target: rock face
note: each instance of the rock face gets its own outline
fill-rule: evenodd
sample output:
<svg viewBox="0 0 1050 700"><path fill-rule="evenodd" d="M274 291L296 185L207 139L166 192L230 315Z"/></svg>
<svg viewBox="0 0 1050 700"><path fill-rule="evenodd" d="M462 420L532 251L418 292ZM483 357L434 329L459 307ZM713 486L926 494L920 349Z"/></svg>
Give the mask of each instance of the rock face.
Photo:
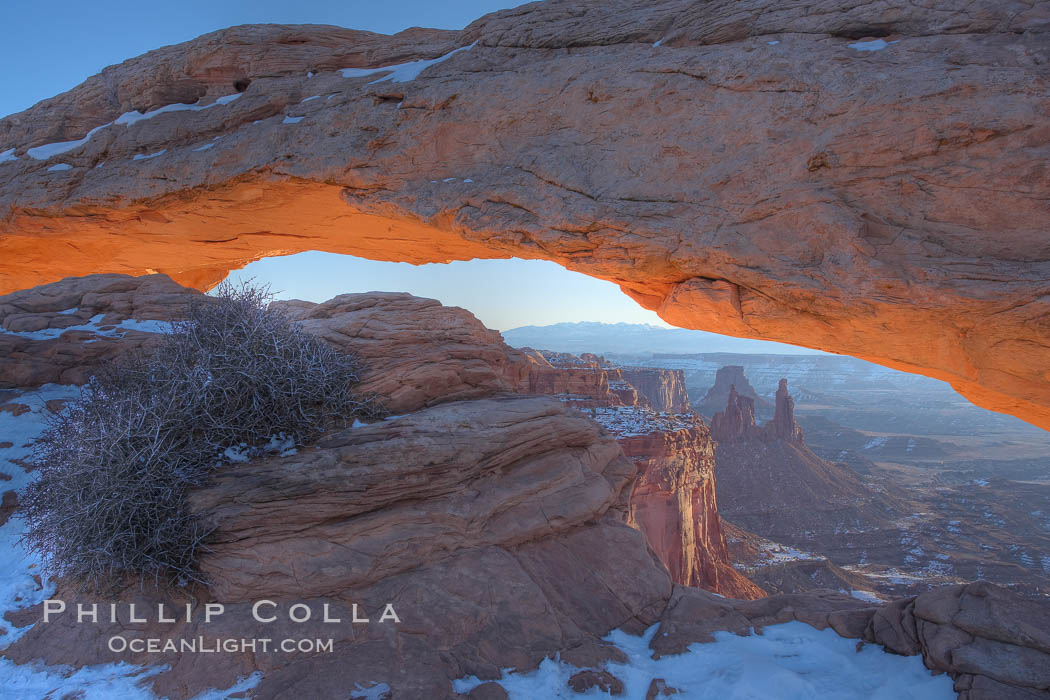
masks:
<svg viewBox="0 0 1050 700"><path fill-rule="evenodd" d="M960 700L1010 700L1050 696L1050 616L1045 606L1013 596L1004 589L985 582L977 582L963 586L944 587L912 599L902 599L876 611L864 632L864 639L878 643L900 654L921 654L928 668L947 672L953 677Z"/></svg>
<svg viewBox="0 0 1050 700"><path fill-rule="evenodd" d="M828 7L799 2L702 3L552 0L487 15L460 32L413 30L390 38L329 27L250 26L224 30L132 59L55 98L0 121L0 263L3 292L90 272L166 272L182 283L205 288L252 259L313 249L419 263L483 257L543 258L610 281L674 325L824 348L948 381L976 403L1050 428L1050 250L1045 228L1050 144L1046 105L1050 12L1042 2L913 3L902 0ZM394 70L374 70L416 60L440 60Z"/></svg>
<svg viewBox="0 0 1050 700"><path fill-rule="evenodd" d="M862 529L874 531L888 525L893 513L892 497L872 492L856 474L847 468L821 459L805 445L802 432L794 421L793 404L785 380L781 380L774 418L762 426L755 425L752 399L740 395L731 387L725 411L715 414L711 424L711 433L716 443L716 470L718 502L723 516L744 529L796 546L814 546L812 539L818 536L822 544L833 537L832 533Z"/></svg>
<svg viewBox="0 0 1050 700"><path fill-rule="evenodd" d="M645 533L647 540L676 583L699 587L734 598L756 598L765 596L765 592L734 569L731 564L716 498L714 461L714 445L706 427L699 421L696 426L671 432L659 432L618 438L625 455L638 466L639 475L630 498L630 524Z"/></svg>
<svg viewBox="0 0 1050 700"><path fill-rule="evenodd" d="M637 389L638 393L645 398L654 410L675 413L684 413L691 410L688 394L685 387L684 373L680 370L627 367L622 369L622 378Z"/></svg>
<svg viewBox="0 0 1050 700"><path fill-rule="evenodd" d="M711 428L713 435L717 436L718 441L728 443L744 438L750 433L758 434L754 429L756 424L755 420L754 399L737 393L734 385L730 385L727 397L726 406L723 411L713 414Z"/></svg>
<svg viewBox="0 0 1050 700"><path fill-rule="evenodd" d="M98 367L125 352L144 348L163 323L181 318L181 311L190 300L202 298L199 291L176 284L167 276L158 274L139 277L111 274L101 274L80 278L73 278L0 297L0 388L23 387L49 383L83 383ZM161 325L141 322L156 319Z"/></svg>
<svg viewBox="0 0 1050 700"><path fill-rule="evenodd" d="M310 332L358 356L366 370L358 390L380 396L388 410L395 413L415 410L438 403L519 390L523 388L536 361L506 345L498 332L486 328L469 311L456 307L446 307L436 300L419 298L407 293L342 294L322 304L300 301L277 302L278 306L295 318Z"/></svg>
<svg viewBox="0 0 1050 700"><path fill-rule="evenodd" d="M716 373L715 382L708 390L699 404L698 409L704 416L713 416L718 412L725 410L728 402L731 410L735 410L735 399L730 399L731 394L741 397L750 402L752 415L756 414L754 409L764 412L770 408L769 402L759 396L744 373L744 367L739 365L727 365L719 368Z"/></svg>
<svg viewBox="0 0 1050 700"><path fill-rule="evenodd" d="M511 547L571 530L599 518L615 506L622 514L636 470L609 435L602 436L598 425L554 399L514 397L447 403L369 426L344 430L295 456L253 463L219 473L213 485L194 494L190 506L218 528L202 565L217 599L224 601L246 600L254 596L316 597L367 588L390 576L448 559L467 549L495 546Z"/></svg>
<svg viewBox="0 0 1050 700"><path fill-rule="evenodd" d="M776 393L774 416L771 424L773 432L777 439L800 444L804 443L804 436L801 428L795 420L794 411L794 398L788 393L787 380L782 378L779 382L778 389Z"/></svg>
<svg viewBox="0 0 1050 700"><path fill-rule="evenodd" d="M735 598L761 598L766 592L732 568L717 503L714 470L714 445L707 427L697 415L688 413L689 403L681 371L641 368L615 368L602 358L589 354L546 353L549 366L531 368L528 392L550 394L591 416L612 433L639 471L631 496L629 524L641 530L660 561L667 567L674 582L699 587ZM682 408L670 417L668 406ZM636 389L634 380L643 384Z"/></svg>
<svg viewBox="0 0 1050 700"><path fill-rule="evenodd" d="M804 433L794 418L794 400L788 390L786 379L781 379L777 390L773 417L771 421L760 427L755 423L755 399L737 392L735 384L729 386L725 410L715 414L712 418L712 434L718 442L731 443L743 440L754 439L766 441L785 441L804 447ZM749 390L750 385L741 370L740 377ZM705 402L712 396L712 392L708 392ZM730 367L734 374L739 367Z"/></svg>

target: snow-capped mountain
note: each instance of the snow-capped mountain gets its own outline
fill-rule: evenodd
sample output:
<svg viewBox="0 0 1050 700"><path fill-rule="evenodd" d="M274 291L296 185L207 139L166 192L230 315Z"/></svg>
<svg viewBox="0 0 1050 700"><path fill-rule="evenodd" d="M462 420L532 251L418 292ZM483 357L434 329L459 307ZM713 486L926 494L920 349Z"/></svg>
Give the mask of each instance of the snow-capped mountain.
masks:
<svg viewBox="0 0 1050 700"><path fill-rule="evenodd" d="M825 354L815 350L778 343L730 337L708 332L673 328L665 328L649 324L585 322L565 323L542 326L526 326L503 331L503 336L508 344L515 347L527 347L570 353L589 352L601 354L666 353L713 353L717 352L755 354L803 355Z"/></svg>

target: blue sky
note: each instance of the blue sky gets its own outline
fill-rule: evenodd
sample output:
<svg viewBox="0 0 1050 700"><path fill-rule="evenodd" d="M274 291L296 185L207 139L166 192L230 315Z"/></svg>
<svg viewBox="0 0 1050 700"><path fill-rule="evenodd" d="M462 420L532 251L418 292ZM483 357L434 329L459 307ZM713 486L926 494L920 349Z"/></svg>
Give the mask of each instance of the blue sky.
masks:
<svg viewBox="0 0 1050 700"><path fill-rule="evenodd" d="M566 270L554 262L531 260L479 260L417 266L406 263L380 262L316 251L287 257L262 259L231 275L231 281L251 279L268 285L277 297L324 301L342 293L373 291L405 291L419 296L439 299L445 304L469 309L488 327L501 330L527 325L545 325L562 322L588 321L646 323L668 327L654 312L643 309L611 283Z"/></svg>
<svg viewBox="0 0 1050 700"><path fill-rule="evenodd" d="M400 0L396 2L313 0L187 0L177 3L144 3L139 0L38 0L34 2L9 0L3 6L4 39L0 45L0 115L12 114L71 88L102 69L155 48L181 42L224 27L248 23L299 23L328 24L392 34L412 26L458 29L489 12L523 4L515 0ZM613 284L568 271L553 263L538 261L476 261L424 266L377 262L316 252L260 261L233 275L235 279L250 277L268 284L283 297L322 301L339 293L377 290L405 291L469 309L490 327L501 330L524 325L544 325L567 321L590 321L665 324L652 312L640 308ZM780 352L784 347L770 343L765 352ZM752 351L763 352L761 343Z"/></svg>

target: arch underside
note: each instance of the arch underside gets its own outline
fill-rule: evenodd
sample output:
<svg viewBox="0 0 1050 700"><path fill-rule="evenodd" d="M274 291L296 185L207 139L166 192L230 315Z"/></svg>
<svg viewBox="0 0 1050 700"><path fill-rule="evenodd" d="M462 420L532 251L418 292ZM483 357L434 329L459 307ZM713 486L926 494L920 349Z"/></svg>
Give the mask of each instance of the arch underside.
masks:
<svg viewBox="0 0 1050 700"><path fill-rule="evenodd" d="M897 42L877 52L852 49L845 27L867 20L829 15L824 33L797 23L813 19L778 14L779 28L727 29L709 16L691 19L669 2L656 4L635 35L588 43L584 34L614 17L615 2L593 7L591 21L562 26L544 14L560 3L539 5L505 25L499 12L462 31L385 37L324 28L238 27L236 50L220 51L230 36L213 34L109 68L101 78L0 122L0 153L11 147L14 158L0 164L0 292L95 272L166 273L181 283L207 289L233 270L261 257L316 250L415 263L487 258L545 259L617 284L630 296L676 326L821 348L945 380L977 404L1050 429L1050 237L1046 234L1050 149L1046 36L993 23L960 33L930 33L935 11L916 7L892 29ZM31 157L29 148L77 139L131 110L147 111L196 97L202 106L234 93L241 96L206 109L170 111L130 124L110 124L76 147L45 159ZM367 68L441 56L468 46L405 82L379 81L385 73L346 77L337 68Z"/></svg>

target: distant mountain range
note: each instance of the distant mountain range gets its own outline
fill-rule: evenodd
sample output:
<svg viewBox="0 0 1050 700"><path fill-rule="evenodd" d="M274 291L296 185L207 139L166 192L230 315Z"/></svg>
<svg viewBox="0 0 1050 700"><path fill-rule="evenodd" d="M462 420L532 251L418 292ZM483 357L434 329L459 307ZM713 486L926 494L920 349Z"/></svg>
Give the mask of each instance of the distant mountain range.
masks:
<svg viewBox="0 0 1050 700"><path fill-rule="evenodd" d="M779 343L737 338L707 332L642 324L586 322L552 324L545 326L526 326L503 331L502 335L510 346L574 353L589 352L598 354L615 353L726 353L796 355L824 354L819 351Z"/></svg>

